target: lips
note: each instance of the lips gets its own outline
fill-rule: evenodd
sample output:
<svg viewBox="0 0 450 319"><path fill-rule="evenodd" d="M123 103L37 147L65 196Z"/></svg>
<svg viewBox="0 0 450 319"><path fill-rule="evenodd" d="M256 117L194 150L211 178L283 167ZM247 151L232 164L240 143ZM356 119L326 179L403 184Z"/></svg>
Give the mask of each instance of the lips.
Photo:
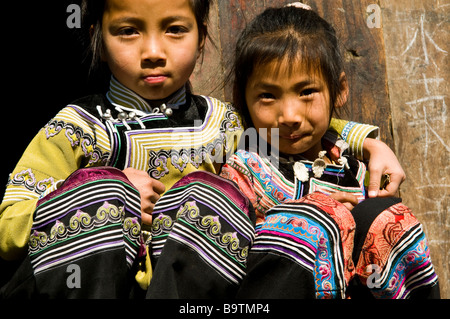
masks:
<svg viewBox="0 0 450 319"><path fill-rule="evenodd" d="M154 74L150 75L147 75L143 77L144 81L149 84L160 84L165 81L168 77L167 75L161 74Z"/></svg>
<svg viewBox="0 0 450 319"><path fill-rule="evenodd" d="M293 133L289 134L280 134L280 137L284 139L291 140L295 140L299 139L304 135L302 134L296 134Z"/></svg>
<svg viewBox="0 0 450 319"><path fill-rule="evenodd" d="M289 135L285 136L282 136L282 138L290 140L295 140L300 138L302 136L300 135Z"/></svg>

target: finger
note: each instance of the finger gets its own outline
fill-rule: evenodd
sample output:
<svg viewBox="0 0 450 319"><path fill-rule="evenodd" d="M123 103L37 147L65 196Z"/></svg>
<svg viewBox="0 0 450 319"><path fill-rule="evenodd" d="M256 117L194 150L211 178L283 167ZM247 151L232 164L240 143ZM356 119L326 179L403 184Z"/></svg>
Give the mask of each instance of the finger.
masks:
<svg viewBox="0 0 450 319"><path fill-rule="evenodd" d="M332 194L329 196L335 199L335 200L340 202L343 203L348 203L353 205L357 205L358 203L358 198L352 194L345 192L337 192Z"/></svg>
<svg viewBox="0 0 450 319"><path fill-rule="evenodd" d="M352 207L358 204L358 199L355 195L348 193L344 192L344 201L347 203L352 205Z"/></svg>
<svg viewBox="0 0 450 319"><path fill-rule="evenodd" d="M379 195L381 179L382 174L381 171L375 170L371 171L370 170L369 179L368 194L370 198L373 198L378 196Z"/></svg>
<svg viewBox="0 0 450 319"><path fill-rule="evenodd" d="M143 224L150 225L152 224L152 214L155 206L156 205L149 200L147 199L145 200L141 200L141 218Z"/></svg>
<svg viewBox="0 0 450 319"><path fill-rule="evenodd" d="M144 185L146 186L141 187L140 196L141 194L141 200L143 201L147 200L153 204L157 202L161 196L159 195L165 191L165 187L164 184L158 181L154 180L151 180Z"/></svg>
<svg viewBox="0 0 450 319"><path fill-rule="evenodd" d="M347 209L351 211L354 207L354 206L358 204L358 200L357 197L349 193L343 192L338 192L330 195L330 197L334 198L337 201L344 205Z"/></svg>
<svg viewBox="0 0 450 319"><path fill-rule="evenodd" d="M350 211L354 208L354 204L353 206L352 204L348 202L343 202L345 203L341 203Z"/></svg>
<svg viewBox="0 0 450 319"><path fill-rule="evenodd" d="M141 219L143 224L148 225L152 225L152 214L149 214L145 212L141 212Z"/></svg>
<svg viewBox="0 0 450 319"><path fill-rule="evenodd" d="M152 192L151 195L150 195L147 197L149 201L150 201L152 205L157 203L156 202L160 199L161 196L158 193Z"/></svg>
<svg viewBox="0 0 450 319"><path fill-rule="evenodd" d="M157 180L153 180L152 182L152 186L154 191L159 194L161 194L165 192L165 185L161 182Z"/></svg>

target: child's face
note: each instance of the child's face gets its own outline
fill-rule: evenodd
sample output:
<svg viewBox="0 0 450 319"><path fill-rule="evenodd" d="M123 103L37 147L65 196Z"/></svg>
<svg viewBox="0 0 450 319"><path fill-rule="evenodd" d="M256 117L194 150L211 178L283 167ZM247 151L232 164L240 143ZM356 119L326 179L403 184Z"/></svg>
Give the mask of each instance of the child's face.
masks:
<svg viewBox="0 0 450 319"><path fill-rule="evenodd" d="M272 62L266 65L257 67L247 82L245 96L251 119L256 129L267 128L267 142L275 144L274 139L278 139L279 151L288 154L301 154L311 160L315 160L322 149L321 140L329 125L331 108L329 92L326 83L321 75L308 73L300 62L294 67L288 68L288 62L284 61L280 63ZM279 136L271 135L271 128L279 128Z"/></svg>
<svg viewBox="0 0 450 319"><path fill-rule="evenodd" d="M199 39L198 28L195 17L188 0L107 0L102 23L102 29L104 44L104 57L113 75L123 84L144 98L151 100L158 100L166 98L184 85L188 80L194 68L203 44L203 39Z"/></svg>

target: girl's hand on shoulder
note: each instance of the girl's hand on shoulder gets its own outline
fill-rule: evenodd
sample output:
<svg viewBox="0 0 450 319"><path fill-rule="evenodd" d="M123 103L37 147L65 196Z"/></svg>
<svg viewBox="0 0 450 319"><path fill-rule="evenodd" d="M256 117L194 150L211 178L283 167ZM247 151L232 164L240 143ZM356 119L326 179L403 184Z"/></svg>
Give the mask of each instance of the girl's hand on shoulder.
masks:
<svg viewBox="0 0 450 319"><path fill-rule="evenodd" d="M372 138L367 138L364 142L364 158L368 160L368 168L370 176L368 193L370 197L382 197L397 196L400 185L406 180L406 175L396 156L389 146L383 142ZM380 190L381 181L384 175L388 175L388 183Z"/></svg>
<svg viewBox="0 0 450 319"><path fill-rule="evenodd" d="M123 172L140 193L141 203L141 218L143 223L148 225L152 225L152 214L155 204L160 197L160 194L164 192L165 188L164 184L157 180L152 178L144 171L139 170L132 168L125 168Z"/></svg>

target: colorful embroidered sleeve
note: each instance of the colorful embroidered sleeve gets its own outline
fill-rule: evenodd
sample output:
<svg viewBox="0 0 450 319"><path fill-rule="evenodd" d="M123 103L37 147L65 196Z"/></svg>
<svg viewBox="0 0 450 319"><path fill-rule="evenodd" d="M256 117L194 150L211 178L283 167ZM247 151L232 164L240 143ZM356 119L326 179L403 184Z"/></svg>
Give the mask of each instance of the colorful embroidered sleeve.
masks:
<svg viewBox="0 0 450 319"><path fill-rule="evenodd" d="M257 208L258 200L253 183L251 174L235 153L221 169L220 176L225 178L234 182L238 187L249 199L256 211L258 225L258 218L265 217L259 213Z"/></svg>
<svg viewBox="0 0 450 319"><path fill-rule="evenodd" d="M109 141L105 130L101 127L85 112L75 106L69 106L65 108L38 133L26 149L15 169L10 175L4 197L0 207L0 257L6 260L12 260L20 258L25 254L32 224L33 214L38 199L46 194L77 169L81 167L98 166L105 163L109 150Z"/></svg>
<svg viewBox="0 0 450 319"><path fill-rule="evenodd" d="M344 141L346 141L349 145L349 150L357 159L363 160L363 147L364 141L367 137L374 138L378 139L379 135L379 128L376 126L366 124L362 124L350 121L336 119L332 118L330 125L330 129L340 134Z"/></svg>

